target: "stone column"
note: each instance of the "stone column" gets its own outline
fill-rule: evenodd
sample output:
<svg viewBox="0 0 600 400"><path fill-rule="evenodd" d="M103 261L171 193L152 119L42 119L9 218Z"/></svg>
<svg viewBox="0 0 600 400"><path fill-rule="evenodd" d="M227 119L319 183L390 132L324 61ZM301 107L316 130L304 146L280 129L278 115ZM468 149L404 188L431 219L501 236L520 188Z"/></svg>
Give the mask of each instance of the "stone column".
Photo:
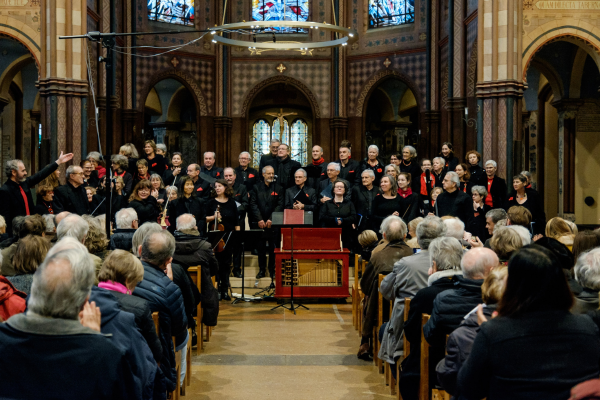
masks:
<svg viewBox="0 0 600 400"><path fill-rule="evenodd" d="M483 160L494 159L498 164L498 176L511 179L514 171L513 141L518 135L518 100L523 94L521 47L522 47L522 14L523 4L522 0L479 0L478 35L478 71L477 98L484 104L478 112L482 114L479 118L482 122Z"/></svg>
<svg viewBox="0 0 600 400"><path fill-rule="evenodd" d="M42 105L44 109L43 137L50 140L50 160L55 160L61 152L74 152L73 164L78 164L81 160L82 116L84 112L85 103L81 100L87 96L88 90L86 67L86 44L84 39L61 40L57 37L64 35L79 35L86 32L87 4L85 0L48 0L42 3L41 12L41 35L42 39L41 64L39 87L40 94L43 98ZM65 167L64 163L61 167L63 180Z"/></svg>
<svg viewBox="0 0 600 400"><path fill-rule="evenodd" d="M234 157L228 152L231 147L231 130L233 123L232 118L221 116L214 118L214 126L215 148L214 150L216 154L217 165L223 167L229 165ZM202 159L201 154L200 157Z"/></svg>
<svg viewBox="0 0 600 400"><path fill-rule="evenodd" d="M330 159L334 160L338 158L338 150L342 140L346 139L348 135L348 118L342 117L335 117L329 119L330 135ZM358 152L359 155L362 147L362 143L353 143L353 151Z"/></svg>

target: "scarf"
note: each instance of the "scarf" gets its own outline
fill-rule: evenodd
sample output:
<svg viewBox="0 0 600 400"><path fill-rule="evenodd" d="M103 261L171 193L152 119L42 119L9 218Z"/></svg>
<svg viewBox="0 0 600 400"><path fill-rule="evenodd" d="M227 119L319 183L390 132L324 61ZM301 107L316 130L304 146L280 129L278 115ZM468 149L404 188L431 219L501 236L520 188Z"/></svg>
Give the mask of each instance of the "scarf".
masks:
<svg viewBox="0 0 600 400"><path fill-rule="evenodd" d="M98 285L99 288L101 288L126 294L131 294L131 293L123 284L116 282L110 281L106 281L104 282L100 282Z"/></svg>
<svg viewBox="0 0 600 400"><path fill-rule="evenodd" d="M398 194L404 198L405 198L412 194L412 190L409 186L408 189L404 190L403 190L400 188L398 188Z"/></svg>
<svg viewBox="0 0 600 400"><path fill-rule="evenodd" d="M421 193L419 194L426 196L428 195L428 189L426 183L426 174L422 172L421 177L421 182L422 180L421 189ZM435 186L435 176L432 172L430 175L430 180L431 188L432 190Z"/></svg>
<svg viewBox="0 0 600 400"><path fill-rule="evenodd" d="M325 161L323 157L322 156L319 160L315 160L313 159L312 163L314 166L318 166L324 163Z"/></svg>

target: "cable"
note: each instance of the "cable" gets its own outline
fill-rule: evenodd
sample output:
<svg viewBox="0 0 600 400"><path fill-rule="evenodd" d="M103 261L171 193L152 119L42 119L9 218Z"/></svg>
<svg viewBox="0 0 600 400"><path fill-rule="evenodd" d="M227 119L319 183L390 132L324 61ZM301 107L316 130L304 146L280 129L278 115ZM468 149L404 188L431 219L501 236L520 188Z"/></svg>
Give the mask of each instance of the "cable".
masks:
<svg viewBox="0 0 600 400"><path fill-rule="evenodd" d="M89 46L86 45L86 56L87 54L86 60L88 75L88 79L92 95L94 106L95 123L97 131L97 137L98 141L99 151L102 157L102 149L101 144L99 127L98 118L98 114L93 80L91 68L91 64L89 50ZM109 104L110 99L108 99L106 104Z"/></svg>
<svg viewBox="0 0 600 400"><path fill-rule="evenodd" d="M165 51L165 52L148 55L143 55L135 54L123 51L116 50L113 50L117 53L127 55L134 57L148 58L160 56L180 49L189 45L203 38L206 34L205 32L203 35L189 42L171 49L172 50Z"/></svg>

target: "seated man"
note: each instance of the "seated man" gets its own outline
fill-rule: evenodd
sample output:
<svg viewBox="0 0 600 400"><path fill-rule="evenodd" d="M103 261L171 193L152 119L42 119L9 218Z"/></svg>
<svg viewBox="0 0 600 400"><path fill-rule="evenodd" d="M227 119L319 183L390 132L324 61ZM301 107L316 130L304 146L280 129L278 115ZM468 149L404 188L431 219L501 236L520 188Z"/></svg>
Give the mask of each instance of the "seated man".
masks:
<svg viewBox="0 0 600 400"><path fill-rule="evenodd" d="M420 358L422 323L422 314L431 314L434 300L439 293L453 288L459 277L462 273L460 267L461 259L463 255L463 249L458 239L446 237L439 237L431 242L428 249L431 262L427 287L419 290L411 301L410 310L404 326L405 339L410 342L410 354L401 362L402 370L399 380L399 388L403 399L418 399L420 372ZM434 371L435 364L430 364L431 370Z"/></svg>
<svg viewBox="0 0 600 400"><path fill-rule="evenodd" d="M370 261L365 270L361 282L361 287L365 295L365 311L361 335L362 335L361 343L357 357L368 360L371 356L369 342L372 337L373 328L377 320L378 300L378 294L379 290L378 277L379 274L387 274L391 272L395 263L404 257L407 257L413 254L412 249L404 242L407 232L407 228L401 218L396 216L389 216L382 221L381 228L383 233L383 237L388 243L382 250L372 256Z"/></svg>
<svg viewBox="0 0 600 400"><path fill-rule="evenodd" d="M212 249L210 242L200 237L195 218L190 214L183 214L177 218L176 223L177 229L175 233L175 252L173 256L173 261L181 266L186 270L190 267L197 266L201 266L201 293L203 313L203 322L205 325L212 326L216 325L219 308L218 301L218 292L215 288L212 283L211 277L218 273L218 263Z"/></svg>
<svg viewBox="0 0 600 400"><path fill-rule="evenodd" d="M77 243L72 239L66 239L55 247L35 273L27 313L13 316L6 323L0 324L0 353L4 359L12 361L0 364L0 392L3 398L25 398L128 399L135 398L132 370L123 352L113 343L113 339L100 334L100 312L94 303L87 303L95 277L93 265L84 246ZM62 244L69 244L68 249L61 250Z"/></svg>
<svg viewBox="0 0 600 400"><path fill-rule="evenodd" d="M144 268L144 277L134 291L134 295L146 300L152 312L159 311L160 333L160 339L167 362L161 363L161 369L165 375L168 391L175 391L176 383L175 356L172 337L175 337L176 347L181 348L187 343L188 337L187 331L188 325L181 289L172 281L171 261L175 250L175 241L172 235L166 231L161 230L157 232L151 232L143 240L142 245L137 249ZM182 364L186 365L183 358L186 352L182 352ZM184 367L182 374L186 373Z"/></svg>
<svg viewBox="0 0 600 400"><path fill-rule="evenodd" d="M79 215L71 213L69 214L61 220L57 227L57 240L59 241L66 237L72 237L84 245L89 229L89 224ZM95 255L87 253L93 260L96 272L96 277L97 277L102 265L102 259ZM98 283L97 278L95 282Z"/></svg>
<svg viewBox="0 0 600 400"><path fill-rule="evenodd" d="M110 250L121 249L119 250L131 251L132 239L135 232L138 227L138 217L134 208L123 208L117 212L115 217L117 229L112 234L110 240Z"/></svg>
<svg viewBox="0 0 600 400"><path fill-rule="evenodd" d="M384 333L378 357L393 365L399 357L403 347L403 340L402 336L404 321L404 299L414 297L417 292L427 286L430 265L430 254L428 250L431 242L436 238L446 236L446 226L440 218L428 215L416 228L416 239L421 249L419 253L401 259L394 264L393 271L385 277L380 286L380 291L386 300L395 300L392 315Z"/></svg>

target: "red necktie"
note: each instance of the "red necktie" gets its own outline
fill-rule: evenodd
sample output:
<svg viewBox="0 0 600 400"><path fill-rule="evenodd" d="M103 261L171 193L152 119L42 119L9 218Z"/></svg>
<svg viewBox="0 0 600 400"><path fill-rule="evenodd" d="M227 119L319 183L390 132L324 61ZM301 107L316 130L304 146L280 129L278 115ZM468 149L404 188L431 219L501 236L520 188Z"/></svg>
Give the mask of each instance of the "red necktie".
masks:
<svg viewBox="0 0 600 400"><path fill-rule="evenodd" d="M19 188L22 196L24 200L25 205L26 215L30 215L29 207L28 204L28 200L26 194L20 185L19 184Z"/></svg>

